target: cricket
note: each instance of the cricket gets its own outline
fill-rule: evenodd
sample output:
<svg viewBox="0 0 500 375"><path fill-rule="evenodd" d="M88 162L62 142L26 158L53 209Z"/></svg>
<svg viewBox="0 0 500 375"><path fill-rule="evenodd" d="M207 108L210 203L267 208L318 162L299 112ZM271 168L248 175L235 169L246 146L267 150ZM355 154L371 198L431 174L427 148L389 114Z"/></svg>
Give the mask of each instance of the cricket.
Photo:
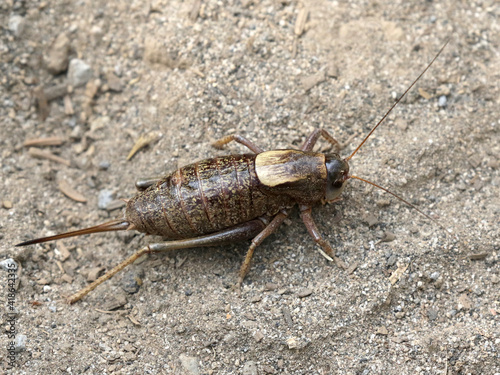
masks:
<svg viewBox="0 0 500 375"><path fill-rule="evenodd" d="M300 216L310 235L328 257L340 268L345 269L346 265L335 253L330 244L323 238L314 221L312 211L314 205L320 203L332 203L339 200L348 180L355 179L372 185L392 195L444 229L437 221L402 198L377 184L350 173L349 162L396 106L431 66L446 46L446 42L428 65L391 107L350 155L343 159L339 154L341 144L324 129L316 129L307 138L299 149L282 149L266 151L244 137L237 135L226 136L214 143L215 147L220 148L233 141L247 147L252 153L230 155L206 159L180 168L164 177L142 179L136 182L138 193L127 202L123 217L96 226L23 242L15 246L26 246L76 236L108 231L134 230L150 235L162 236L167 241L147 245L90 284L67 299L67 303L73 304L145 254L165 252L173 250L209 246L215 246L252 239L241 267L235 287L239 290L245 277L249 271L255 249L264 239L277 230L289 215L295 204L299 208ZM332 153L319 153L312 150L321 136L336 150Z"/></svg>

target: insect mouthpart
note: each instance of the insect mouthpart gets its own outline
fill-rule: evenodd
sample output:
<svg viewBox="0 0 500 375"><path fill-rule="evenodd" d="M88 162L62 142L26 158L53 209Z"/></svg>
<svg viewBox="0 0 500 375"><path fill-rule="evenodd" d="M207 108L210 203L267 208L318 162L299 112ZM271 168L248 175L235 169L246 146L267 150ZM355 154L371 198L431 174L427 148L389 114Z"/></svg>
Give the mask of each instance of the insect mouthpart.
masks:
<svg viewBox="0 0 500 375"><path fill-rule="evenodd" d="M342 192L344 188L346 181L350 178L349 173L349 165L345 160L341 159L339 155L335 154L326 155L325 163L327 170L327 181L326 192L325 197L327 201L331 201L338 197Z"/></svg>

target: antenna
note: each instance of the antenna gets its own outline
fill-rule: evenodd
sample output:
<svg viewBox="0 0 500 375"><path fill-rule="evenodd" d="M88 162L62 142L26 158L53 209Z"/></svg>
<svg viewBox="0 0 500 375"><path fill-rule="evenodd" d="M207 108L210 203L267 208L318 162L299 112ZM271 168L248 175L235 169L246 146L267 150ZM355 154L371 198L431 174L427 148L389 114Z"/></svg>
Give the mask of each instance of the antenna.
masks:
<svg viewBox="0 0 500 375"><path fill-rule="evenodd" d="M345 159L346 162L350 160L358 151L361 148L371 135L377 128L387 117L392 111L395 107L405 96L408 92L415 84L425 73L430 67L448 44L449 40L448 39L432 60L423 71L413 82L406 90L396 101L386 113L382 118L372 129L360 144L354 151L352 154Z"/></svg>
<svg viewBox="0 0 500 375"><path fill-rule="evenodd" d="M387 189L376 184L370 181L363 178L352 175L348 177L351 178L359 180L372 185L390 194L401 201L417 211L418 212L430 220L434 222L446 232L448 233L450 231L446 228L436 220L419 209L414 205L392 192Z"/></svg>

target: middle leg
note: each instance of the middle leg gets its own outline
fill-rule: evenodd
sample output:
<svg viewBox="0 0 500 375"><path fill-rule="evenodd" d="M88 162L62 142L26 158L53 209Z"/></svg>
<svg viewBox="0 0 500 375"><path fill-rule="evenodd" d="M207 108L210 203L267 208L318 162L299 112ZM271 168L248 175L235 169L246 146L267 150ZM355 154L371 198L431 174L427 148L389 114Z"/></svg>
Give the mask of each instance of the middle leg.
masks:
<svg viewBox="0 0 500 375"><path fill-rule="evenodd" d="M242 136L238 135L230 135L222 138L213 143L213 146L217 148L221 148L226 144L232 141L234 141L241 144L245 146L255 153L257 154L263 152L264 152L264 150L249 140Z"/></svg>
<svg viewBox="0 0 500 375"><path fill-rule="evenodd" d="M333 259L338 267L344 269L348 268L346 264L342 260L336 256L334 251L328 242L321 235L312 217L312 210L310 206L300 205L300 214L303 221L309 233L316 243L321 246L325 253Z"/></svg>
<svg viewBox="0 0 500 375"><path fill-rule="evenodd" d="M289 210L281 210L265 228L253 239L251 244L248 250L244 261L240 269L239 274L238 281L235 287L240 292L242 283L246 275L248 274L253 254L257 246L263 242L263 240L279 228L279 227L288 216L289 214Z"/></svg>
<svg viewBox="0 0 500 375"><path fill-rule="evenodd" d="M327 132L326 130L322 129L315 129L309 136L301 147L300 150L305 151L312 151L313 148L318 140L320 136L322 136L331 144L335 147L335 151L338 153L342 147L340 143Z"/></svg>

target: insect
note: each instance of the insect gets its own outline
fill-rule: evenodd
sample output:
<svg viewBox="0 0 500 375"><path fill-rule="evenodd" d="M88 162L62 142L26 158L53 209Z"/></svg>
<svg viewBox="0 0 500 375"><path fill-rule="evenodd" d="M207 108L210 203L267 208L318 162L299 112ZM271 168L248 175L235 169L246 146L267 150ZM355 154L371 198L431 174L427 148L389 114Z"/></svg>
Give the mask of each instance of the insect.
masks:
<svg viewBox="0 0 500 375"><path fill-rule="evenodd" d="M325 154L312 151L319 138L323 137L338 151L341 145L324 129L313 130L299 150L291 149L265 151L244 137L236 135L225 136L213 145L219 148L230 142L235 141L247 147L252 153L218 157L204 160L181 168L163 177L140 180L135 184L139 192L127 202L123 218L114 220L92 227L28 241L15 246L23 246L92 233L125 230L135 230L148 234L161 236L171 241L147 245L80 291L69 297L68 302L74 303L143 255L180 249L216 245L251 239L251 243L239 272L236 287L240 287L249 270L254 250L264 239L277 230L289 214L293 206L298 205L301 217L310 235L322 249L339 267L346 268L342 260L336 257L333 249L320 233L312 217L312 205L321 202L333 202L338 201L348 179L357 179L373 185L393 195L431 220L436 221L395 194L371 182L349 173L349 161L407 93L430 67L445 47L446 43L418 77L372 129L351 155L344 159L337 153Z"/></svg>

